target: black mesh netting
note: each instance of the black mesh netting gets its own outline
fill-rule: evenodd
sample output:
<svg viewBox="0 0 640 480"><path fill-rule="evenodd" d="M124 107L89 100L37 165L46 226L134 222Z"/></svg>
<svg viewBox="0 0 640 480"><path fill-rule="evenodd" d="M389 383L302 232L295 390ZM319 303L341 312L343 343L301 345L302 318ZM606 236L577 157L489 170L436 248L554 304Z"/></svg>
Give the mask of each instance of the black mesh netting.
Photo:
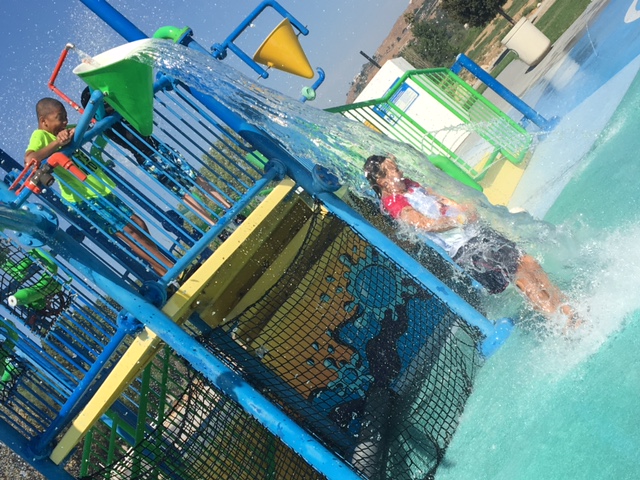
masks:
<svg viewBox="0 0 640 480"><path fill-rule="evenodd" d="M72 301L72 295L56 276L57 267L51 258L43 251L36 248L27 254L7 239L0 239L0 294L4 304L17 318L23 322L33 331L41 336L45 336L58 318L70 305Z"/></svg>
<svg viewBox="0 0 640 480"><path fill-rule="evenodd" d="M235 351L232 359L241 365L245 376L334 451L345 458L360 472L370 478L423 478L434 472L456 427L458 417L470 392L473 376L480 361L476 347L478 334L452 313L442 301L415 281L408 272L403 272L382 252L370 245L345 224L331 215L315 214L303 246L283 277L259 300L225 328L225 333L217 331L209 338L223 352Z"/></svg>
<svg viewBox="0 0 640 480"><path fill-rule="evenodd" d="M384 253L369 244L344 223L329 214L315 213L303 244L283 276L253 306L200 340L205 346L345 461L364 477L398 479L428 478L433 475L455 430L480 361L476 346L480 334L451 312L440 299L399 268ZM182 479L253 478L298 479L318 476L305 462L240 409L237 404L192 372L192 379L170 414L122 459L107 468L109 478L178 478Z"/></svg>
<svg viewBox="0 0 640 480"><path fill-rule="evenodd" d="M216 480L221 479L322 479L306 462L243 410L234 400L223 394L208 381L180 360L173 360L170 375L178 372L185 376L181 381L187 386L178 396L168 395L172 405L161 422L138 444L108 466L83 478L136 479Z"/></svg>

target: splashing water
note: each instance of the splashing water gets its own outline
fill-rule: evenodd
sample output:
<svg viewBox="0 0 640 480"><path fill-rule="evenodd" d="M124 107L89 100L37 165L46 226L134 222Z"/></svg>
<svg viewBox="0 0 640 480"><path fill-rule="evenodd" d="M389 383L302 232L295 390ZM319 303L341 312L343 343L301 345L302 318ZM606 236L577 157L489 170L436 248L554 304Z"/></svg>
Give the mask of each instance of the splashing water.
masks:
<svg viewBox="0 0 640 480"><path fill-rule="evenodd" d="M635 309L637 305L631 305L612 316L617 320L612 323L600 321L603 316L598 307L597 295L606 295L599 280L601 267L612 268L611 275L615 277L610 246L625 236L619 233L594 243L590 232L586 231L577 236L575 231L563 225L557 226L533 219L528 213L509 214L506 208L490 205L482 195L455 182L431 165L423 154L406 145L387 138L358 123L350 121L337 114L331 114L301 103L256 83L222 63L193 50L161 40L150 41L137 55L142 60L198 90L212 95L221 103L276 139L308 169L317 163L332 169L342 181L351 185L358 195L371 196L368 184L362 173L362 165L369 155L379 153L395 153L407 175L461 201L475 202L482 218L486 219L498 230L514 240L528 252L535 255L577 302L578 314L595 325L569 335L573 343L581 343L585 358L596 351L609 334L618 329L625 314ZM541 327L534 314L524 308L518 295L512 290L489 301L488 309L499 315L510 309L512 314L523 319L524 324L533 319L531 329L551 333L562 333L564 325L562 320L556 325L552 322ZM558 335L562 338L560 349L564 349L565 335ZM603 257L599 260L593 254L594 250Z"/></svg>
<svg viewBox="0 0 640 480"><path fill-rule="evenodd" d="M356 193L363 195L371 195L368 184L362 173L362 167L366 158L373 154L395 153L406 175L431 186L446 195L450 195L461 201L474 201L483 211L483 216L492 216L491 221L497 221L500 229L513 230L514 224L527 230L527 223L534 229L550 227L534 221L526 214L505 218L505 208L490 205L480 193L462 186L431 165L424 155L412 147L379 134L363 125L336 114L328 113L287 97L262 85L256 83L225 64L193 50L164 41L151 41L138 53L140 60L151 64L169 75L202 92L209 93L225 106L251 123L264 130L276 139L309 170L317 163L333 170L343 182L352 186Z"/></svg>
<svg viewBox="0 0 640 480"><path fill-rule="evenodd" d="M152 43L140 53L150 58L156 67L199 91L211 93L218 101L253 124L263 129L279 140L291 154L310 169L315 162L335 170L342 180L362 190L367 189L367 184L361 172L364 161L369 155L377 153L400 152L395 155L407 159L403 166L411 175L418 175L418 171L426 172L439 183L443 177L436 169L425 163L425 157L416 153L412 148L384 137L358 123L349 121L341 116L322 111L284 96L277 92L256 83L224 64L192 50L160 41Z"/></svg>
<svg viewBox="0 0 640 480"><path fill-rule="evenodd" d="M85 63L97 68L101 66L99 62L98 62L89 54L78 48L74 46L73 46L72 50L78 55L82 63Z"/></svg>
<svg viewBox="0 0 640 480"><path fill-rule="evenodd" d="M349 184L357 195L374 197L362 172L364 161L369 155L392 153L398 158L406 175L460 202L474 202L482 218L490 222L494 228L514 240L527 251L540 258L575 249L571 232L534 219L526 213L509 214L506 208L490 205L483 195L458 183L434 167L425 156L412 147L385 137L359 123L351 121L339 115L322 111L284 96L277 92L256 83L226 65L207 56L182 46L159 40L149 42L136 54L141 61L148 63L169 75L202 92L210 94L226 107L268 133L279 142L308 169L317 163L333 170L343 183Z"/></svg>

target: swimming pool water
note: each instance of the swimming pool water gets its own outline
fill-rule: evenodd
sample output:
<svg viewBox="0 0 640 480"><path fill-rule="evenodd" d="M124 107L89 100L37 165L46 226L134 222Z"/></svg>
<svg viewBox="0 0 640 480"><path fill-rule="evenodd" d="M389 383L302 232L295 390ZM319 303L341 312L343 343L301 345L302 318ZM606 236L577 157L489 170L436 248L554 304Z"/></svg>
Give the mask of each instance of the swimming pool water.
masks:
<svg viewBox="0 0 640 480"><path fill-rule="evenodd" d="M638 67L640 21L624 22L638 2L623 0L611 2L572 50L573 60L579 61L580 69L561 91L550 89L535 107L545 115L559 114L565 122L565 129L549 140L569 145L567 151L592 135L588 130L606 108L615 107L585 153L575 158L551 148L546 154L559 157L547 161L544 180L536 187L541 204L547 192L554 197L539 209L546 221L569 228L576 239L570 290L588 324L579 332L566 336L546 335L532 329L521 328L481 370L472 395L437 479L640 479L640 429L637 424L640 419L640 362L637 352L640 335L640 208L640 163L637 158L640 145L640 81ZM554 185L564 176L560 190Z"/></svg>

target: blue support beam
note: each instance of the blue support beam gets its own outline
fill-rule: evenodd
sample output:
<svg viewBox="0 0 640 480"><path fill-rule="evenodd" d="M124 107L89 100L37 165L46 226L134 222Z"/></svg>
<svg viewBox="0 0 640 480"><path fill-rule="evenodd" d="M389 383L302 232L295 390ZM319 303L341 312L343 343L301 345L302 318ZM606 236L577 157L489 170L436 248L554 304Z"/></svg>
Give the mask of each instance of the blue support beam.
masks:
<svg viewBox="0 0 640 480"><path fill-rule="evenodd" d="M529 120L539 127L542 131L551 131L557 124L558 118L546 119L530 106L522 100L505 86L474 62L470 58L464 54L459 54L454 64L451 68L452 72L458 74L463 68L467 70L484 83L492 90L525 116Z"/></svg>

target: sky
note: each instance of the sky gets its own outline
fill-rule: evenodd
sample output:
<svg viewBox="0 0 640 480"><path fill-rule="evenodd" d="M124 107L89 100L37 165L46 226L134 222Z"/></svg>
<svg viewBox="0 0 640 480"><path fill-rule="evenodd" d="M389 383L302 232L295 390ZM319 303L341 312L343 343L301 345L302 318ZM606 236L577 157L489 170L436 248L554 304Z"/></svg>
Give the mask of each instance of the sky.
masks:
<svg viewBox="0 0 640 480"><path fill-rule="evenodd" d="M37 127L33 105L42 97L56 95L46 86L60 54L67 43L72 43L81 51L94 55L124 43L124 39L104 23L79 0L3 0L0 4L0 104L3 114L3 126L0 130L0 148L21 162L31 132ZM309 29L309 34L299 39L314 70L319 66L325 71L326 79L317 92L318 97L312 104L318 108L343 105L351 82L367 61L359 54L361 50L372 56L409 4L409 0L279 0L280 4ZM160 26L171 25L191 28L198 43L208 49L215 43L222 43L261 0L111 0L111 4L150 37ZM252 78L293 98L299 98L302 87L312 85L318 78L306 79L272 70L268 79L260 80L258 75L229 52L225 62ZM269 7L235 43L251 56L261 42L282 18ZM80 57L72 50L56 82L56 86L77 101L84 84L70 72L80 61ZM78 117L70 110L70 123Z"/></svg>

